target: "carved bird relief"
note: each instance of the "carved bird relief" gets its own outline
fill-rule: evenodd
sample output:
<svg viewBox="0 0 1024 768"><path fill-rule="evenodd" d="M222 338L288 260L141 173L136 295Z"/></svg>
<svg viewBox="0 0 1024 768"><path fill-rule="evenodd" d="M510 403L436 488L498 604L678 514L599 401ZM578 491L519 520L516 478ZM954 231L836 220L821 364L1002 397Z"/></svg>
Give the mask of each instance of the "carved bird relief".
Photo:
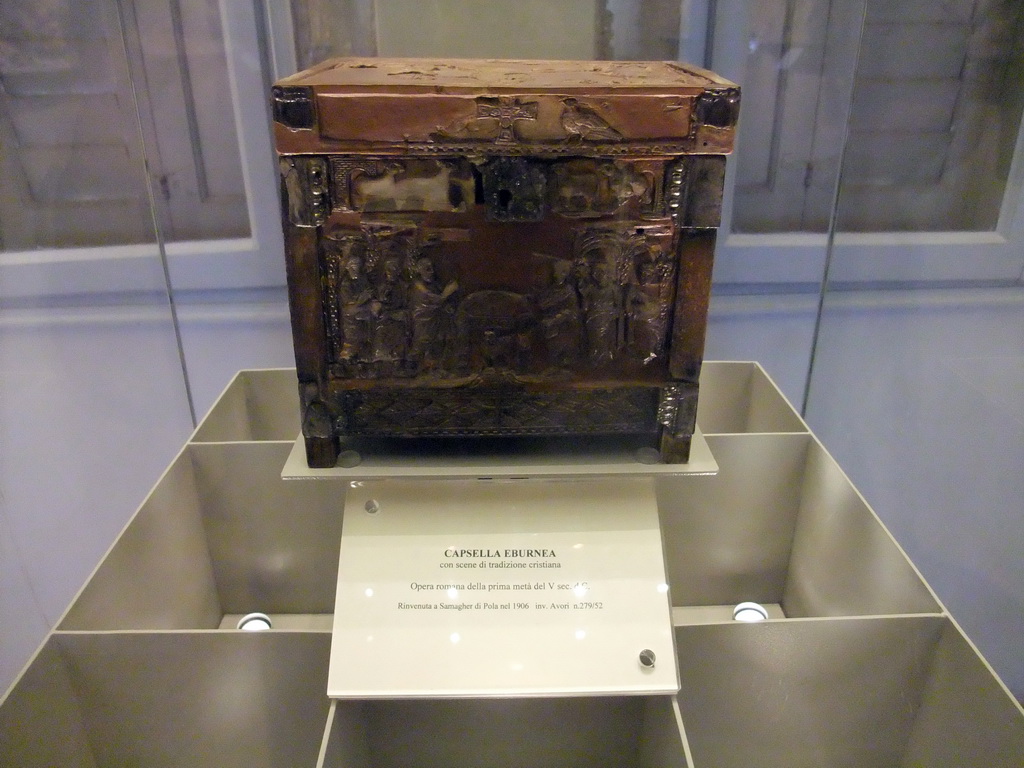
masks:
<svg viewBox="0 0 1024 768"><path fill-rule="evenodd" d="M565 106L561 114L561 123L570 141L575 140L581 141L588 140L618 140L622 138L621 134L616 130L592 108L579 102L574 98L567 98L562 100Z"/></svg>

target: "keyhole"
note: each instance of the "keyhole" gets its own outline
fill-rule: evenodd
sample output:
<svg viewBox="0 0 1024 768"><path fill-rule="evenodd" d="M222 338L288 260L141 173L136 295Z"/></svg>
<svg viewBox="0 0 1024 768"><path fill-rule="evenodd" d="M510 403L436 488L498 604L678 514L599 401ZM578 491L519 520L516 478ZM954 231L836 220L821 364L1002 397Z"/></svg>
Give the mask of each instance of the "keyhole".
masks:
<svg viewBox="0 0 1024 768"><path fill-rule="evenodd" d="M512 199L512 194L510 190L506 189L500 189L498 192L498 204L501 209L506 210L508 209Z"/></svg>
<svg viewBox="0 0 1024 768"><path fill-rule="evenodd" d="M458 184L450 183L449 186L448 195L449 203L452 209L458 209L463 204L464 200L463 190Z"/></svg>

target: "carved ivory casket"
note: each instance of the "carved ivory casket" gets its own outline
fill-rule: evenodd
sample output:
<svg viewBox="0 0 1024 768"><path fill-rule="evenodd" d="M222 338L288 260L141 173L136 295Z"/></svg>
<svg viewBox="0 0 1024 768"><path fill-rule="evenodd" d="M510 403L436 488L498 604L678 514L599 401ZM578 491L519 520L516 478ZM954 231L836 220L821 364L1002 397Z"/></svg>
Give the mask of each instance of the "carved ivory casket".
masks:
<svg viewBox="0 0 1024 768"><path fill-rule="evenodd" d="M281 174L289 289L306 450L310 467L334 466L343 438L647 435L666 463L686 462L694 426L716 231L719 224L725 157L732 147L739 104L739 89L711 73L668 62L335 59L281 81L273 87L274 130Z"/></svg>

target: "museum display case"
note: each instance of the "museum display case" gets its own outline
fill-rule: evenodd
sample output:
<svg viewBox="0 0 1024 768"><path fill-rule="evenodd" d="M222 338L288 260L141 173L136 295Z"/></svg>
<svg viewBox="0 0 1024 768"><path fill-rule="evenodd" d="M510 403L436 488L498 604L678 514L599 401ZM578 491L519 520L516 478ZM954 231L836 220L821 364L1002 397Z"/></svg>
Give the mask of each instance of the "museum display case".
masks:
<svg viewBox="0 0 1024 768"><path fill-rule="evenodd" d="M281 471L300 431L293 369L242 371L235 377L136 513L0 707L0 764L22 766L123 764L217 766L575 765L772 766L814 765L1017 766L1024 751L1024 715L836 464L757 363L707 362L704 367L698 423L719 468L715 473L647 475L639 460L629 478L354 480L350 477L284 480ZM599 482L652 484L663 551L667 603L679 692L642 694L450 697L442 687L426 694L328 698L332 632L359 617L334 614L344 517L364 512L360 494L412 482L424 500L485 486L514 501L517 484L577 484L579 494ZM734 606L749 600L761 604L769 618L756 624L733 620ZM239 619L252 611L267 614L273 627L261 633L236 629ZM543 642L520 647L526 665L550 651ZM512 615L509 637L533 621L529 613ZM378 540L379 560L389 560L389 538ZM469 621L459 612L463 627L490 620L486 612ZM599 685L608 675L599 666L592 673Z"/></svg>
<svg viewBox="0 0 1024 768"><path fill-rule="evenodd" d="M1024 390L1024 142L1020 129L1024 11L1009 2L838 0L586 0L460 3L456 0L14 1L0 8L0 187L0 624L0 765L381 766L401 765L1014 766L1024 763L1022 659ZM665 60L694 62L743 87L745 113L724 181L705 357L762 362L704 362L690 462L652 464L650 445L617 438L381 450L371 439L333 473L306 471L294 368L290 334L269 84L317 61L337 55ZM521 484L578 484L582 501L607 488L642 489L643 509L657 513L669 654L656 653L672 689L449 698L445 694L329 696L334 627L355 628L358 615L337 611L339 555L349 505L362 517L381 484L497 489L513 501ZM739 605L756 602L768 619L751 625L733 620ZM563 657L534 639L518 647L547 664ZM236 628L251 613L267 614L273 629L260 633ZM644 656L631 647L628 673L645 675ZM595 663L594 687L607 683L607 664Z"/></svg>

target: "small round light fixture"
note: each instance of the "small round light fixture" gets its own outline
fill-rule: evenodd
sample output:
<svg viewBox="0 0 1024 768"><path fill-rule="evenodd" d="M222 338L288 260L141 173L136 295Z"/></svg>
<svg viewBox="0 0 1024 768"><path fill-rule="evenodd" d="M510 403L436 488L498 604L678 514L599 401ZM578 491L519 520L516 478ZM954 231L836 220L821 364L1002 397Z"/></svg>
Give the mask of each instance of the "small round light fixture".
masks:
<svg viewBox="0 0 1024 768"><path fill-rule="evenodd" d="M255 612L246 615L241 618L237 625L237 629L248 631L260 631L272 629L272 623L270 617L263 613Z"/></svg>
<svg viewBox="0 0 1024 768"><path fill-rule="evenodd" d="M760 604L753 602L743 602L735 606L733 613L733 618L737 621L749 623L762 621L768 618L767 610Z"/></svg>

